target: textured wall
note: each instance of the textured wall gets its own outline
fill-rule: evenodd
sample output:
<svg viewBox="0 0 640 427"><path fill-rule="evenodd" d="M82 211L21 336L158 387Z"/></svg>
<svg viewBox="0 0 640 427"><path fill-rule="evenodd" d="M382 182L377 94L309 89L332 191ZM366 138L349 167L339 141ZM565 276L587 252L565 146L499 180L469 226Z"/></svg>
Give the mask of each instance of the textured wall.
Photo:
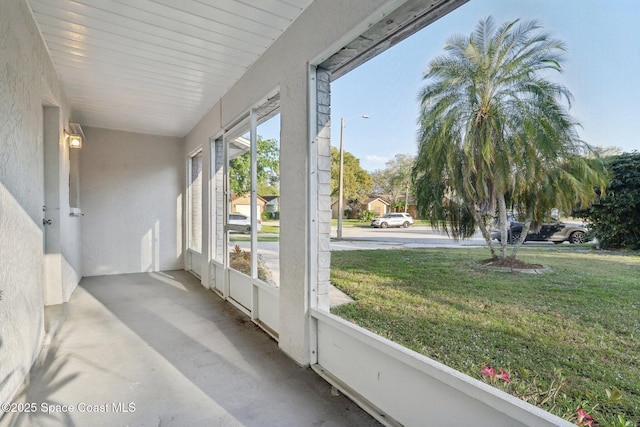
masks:
<svg viewBox="0 0 640 427"><path fill-rule="evenodd" d="M3 295L0 304L0 403L9 400L22 382L40 350L43 338L44 282L43 238L44 170L43 129L43 105L55 105L60 107L60 122L66 120L68 110L61 86L25 0L1 0L0 5L0 289ZM65 268L66 275L77 276L71 261ZM62 236L61 247L77 247L75 243L68 244L68 236ZM74 229L71 233L77 237L79 232ZM60 144L60 153L65 149L64 144Z"/></svg>
<svg viewBox="0 0 640 427"><path fill-rule="evenodd" d="M178 138L139 134L96 128L84 127L87 140L81 151L80 160L80 197L83 213L82 222L83 276L164 270L183 268L181 228L183 199L182 190L186 178L182 139Z"/></svg>

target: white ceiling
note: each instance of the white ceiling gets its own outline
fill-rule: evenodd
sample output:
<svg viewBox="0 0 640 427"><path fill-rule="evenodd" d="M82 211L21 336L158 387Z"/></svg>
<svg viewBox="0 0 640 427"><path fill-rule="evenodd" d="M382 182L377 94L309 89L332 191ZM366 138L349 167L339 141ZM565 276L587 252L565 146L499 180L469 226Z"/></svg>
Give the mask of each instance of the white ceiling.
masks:
<svg viewBox="0 0 640 427"><path fill-rule="evenodd" d="M304 10L313 0L28 0L74 111L75 120L84 126L93 126L160 135L185 136L200 119Z"/></svg>

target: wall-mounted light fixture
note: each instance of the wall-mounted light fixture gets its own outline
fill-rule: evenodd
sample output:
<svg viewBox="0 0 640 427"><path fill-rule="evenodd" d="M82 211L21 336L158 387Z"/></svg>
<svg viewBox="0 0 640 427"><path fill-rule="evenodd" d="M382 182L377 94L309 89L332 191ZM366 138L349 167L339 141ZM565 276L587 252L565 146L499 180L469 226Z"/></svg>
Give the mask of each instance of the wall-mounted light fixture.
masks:
<svg viewBox="0 0 640 427"><path fill-rule="evenodd" d="M70 148L74 148L78 149L82 148L82 145L85 138L82 129L79 124L73 123L69 123L70 132L65 130L66 137L68 141Z"/></svg>
<svg viewBox="0 0 640 427"><path fill-rule="evenodd" d="M80 135L76 134L68 134L69 147L72 148L81 148L82 146L82 138Z"/></svg>

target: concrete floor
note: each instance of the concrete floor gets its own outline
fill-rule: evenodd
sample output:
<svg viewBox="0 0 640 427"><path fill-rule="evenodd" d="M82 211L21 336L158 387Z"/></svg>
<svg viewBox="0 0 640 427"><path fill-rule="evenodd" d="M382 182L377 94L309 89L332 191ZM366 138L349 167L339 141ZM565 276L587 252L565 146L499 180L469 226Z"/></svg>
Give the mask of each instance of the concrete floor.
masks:
<svg viewBox="0 0 640 427"><path fill-rule="evenodd" d="M14 401L32 404L35 412L19 414L7 413L0 421L0 426L323 426L378 426L377 422L344 396L332 396L330 385L308 369L299 367L279 350L274 341L229 304L201 286L198 280L183 270L163 273L146 273L84 278L70 300L67 317L52 341L40 368L33 372L28 386L19 393Z"/></svg>

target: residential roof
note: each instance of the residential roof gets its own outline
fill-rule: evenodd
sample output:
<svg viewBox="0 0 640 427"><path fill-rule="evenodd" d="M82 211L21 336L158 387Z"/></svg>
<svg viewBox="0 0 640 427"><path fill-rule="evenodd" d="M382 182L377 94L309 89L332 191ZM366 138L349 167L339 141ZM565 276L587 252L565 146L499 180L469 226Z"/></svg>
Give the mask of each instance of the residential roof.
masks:
<svg viewBox="0 0 640 427"><path fill-rule="evenodd" d="M250 197L249 194L242 195L234 194L233 194L231 198L231 201L234 201L238 199L244 198L248 198ZM256 199L261 200L266 203L268 201L263 197L258 195Z"/></svg>
<svg viewBox="0 0 640 427"><path fill-rule="evenodd" d="M381 197L377 196L375 197L370 197L366 199L361 203L364 204L368 204L378 200L382 202L387 205L389 205L389 202Z"/></svg>

